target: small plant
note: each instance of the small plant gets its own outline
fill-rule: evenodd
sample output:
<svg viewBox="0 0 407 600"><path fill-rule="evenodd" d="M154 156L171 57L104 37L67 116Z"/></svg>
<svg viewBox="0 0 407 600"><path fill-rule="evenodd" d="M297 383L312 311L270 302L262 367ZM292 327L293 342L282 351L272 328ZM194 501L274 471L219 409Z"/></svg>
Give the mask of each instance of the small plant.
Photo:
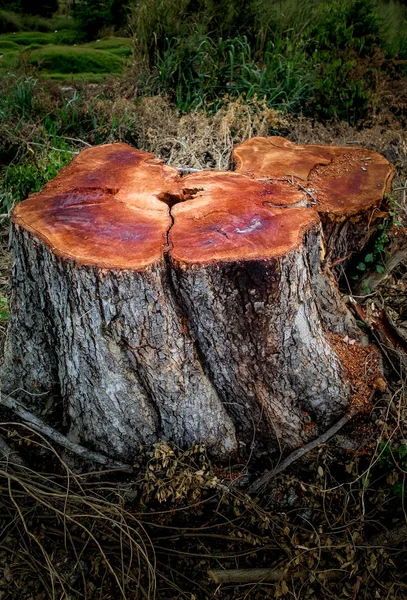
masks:
<svg viewBox="0 0 407 600"><path fill-rule="evenodd" d="M374 270L378 273L383 274L385 273L385 269L383 265L386 252L386 247L389 241L389 230L394 226L401 226L402 224L397 216L397 210L400 206L398 202L389 194L387 194L387 198L390 205L390 209L388 212L388 217L376 227L376 233L373 239L373 245L371 245L371 249L357 265L356 269L360 272L364 272L368 270ZM359 279L358 275L354 275L353 279Z"/></svg>
<svg viewBox="0 0 407 600"><path fill-rule="evenodd" d="M407 441L405 440L394 445L388 441L382 443L379 449L380 457L380 466L384 468L391 468L391 470L387 476L387 481L392 487L392 491L395 496L399 498L404 498L406 490L405 489L405 480L407 473Z"/></svg>

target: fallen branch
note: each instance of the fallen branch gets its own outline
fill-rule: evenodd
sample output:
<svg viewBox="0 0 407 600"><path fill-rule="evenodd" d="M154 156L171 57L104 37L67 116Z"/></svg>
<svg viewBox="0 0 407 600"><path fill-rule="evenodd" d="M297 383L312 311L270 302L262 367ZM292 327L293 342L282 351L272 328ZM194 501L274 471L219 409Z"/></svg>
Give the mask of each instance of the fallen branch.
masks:
<svg viewBox="0 0 407 600"><path fill-rule="evenodd" d="M273 569L261 568L255 568L251 569L217 569L209 570L208 575L212 578L215 583L222 584L233 583L237 584L250 583L271 582L275 582L291 580L292 578L297 579L306 576L307 572L305 569L301 569L295 572L291 572L280 568Z"/></svg>
<svg viewBox="0 0 407 600"><path fill-rule="evenodd" d="M32 429L45 436L66 449L86 460L104 465L114 469L132 472L131 465L118 463L99 453L93 452L78 444L74 443L62 434L45 423L39 418L30 412L21 404L9 396L5 397L1 396L0 404L13 411L25 424L29 425Z"/></svg>
<svg viewBox="0 0 407 600"><path fill-rule="evenodd" d="M391 547L395 547L407 541L407 523L391 530L376 535L369 539L369 546Z"/></svg>
<svg viewBox="0 0 407 600"><path fill-rule="evenodd" d="M248 488L248 493L257 493L261 488L269 483L271 479L289 467L294 462L317 447L327 442L332 437L346 424L351 420L356 413L352 412L348 414L345 414L342 418L323 434L307 444L297 449L281 462L271 471L265 473Z"/></svg>

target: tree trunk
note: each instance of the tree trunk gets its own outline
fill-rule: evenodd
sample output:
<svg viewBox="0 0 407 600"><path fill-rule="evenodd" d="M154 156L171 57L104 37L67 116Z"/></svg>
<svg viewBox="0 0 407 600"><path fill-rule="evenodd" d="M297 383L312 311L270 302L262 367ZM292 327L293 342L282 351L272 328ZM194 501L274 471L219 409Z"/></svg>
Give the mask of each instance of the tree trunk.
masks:
<svg viewBox="0 0 407 600"><path fill-rule="evenodd" d="M63 400L53 408L71 439L120 459L130 460L140 446L164 438L182 446L201 442L218 458L259 456L279 449L294 449L324 431L334 419L351 409L365 408L381 367L378 353L366 340L343 303L324 257L326 251L334 255L336 250L326 243L320 217L307 191L283 177L263 180L238 173L204 172L183 177L150 155L119 143L84 150L55 180L14 209L11 242L14 254L10 321L2 370L3 393L18 395L35 412L44 414L48 405L44 392L55 391ZM366 204L351 195L348 204L345 195L343 214L366 214ZM392 170L382 171L382 195ZM320 189L328 190L330 180L320 174Z"/></svg>

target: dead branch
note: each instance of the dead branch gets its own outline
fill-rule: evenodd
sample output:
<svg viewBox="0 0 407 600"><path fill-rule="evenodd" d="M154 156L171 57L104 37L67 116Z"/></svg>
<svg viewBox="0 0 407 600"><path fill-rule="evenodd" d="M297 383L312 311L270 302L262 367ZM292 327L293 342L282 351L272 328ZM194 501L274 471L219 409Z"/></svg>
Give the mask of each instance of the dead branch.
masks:
<svg viewBox="0 0 407 600"><path fill-rule="evenodd" d="M213 579L215 583L221 584L234 583L238 584L247 583L274 582L284 581L305 577L307 573L305 569L301 569L295 572L290 572L280 568L273 569L261 568L253 569L212 569L208 571L209 576Z"/></svg>
<svg viewBox="0 0 407 600"><path fill-rule="evenodd" d="M355 413L345 414L342 418L323 434L307 444L297 449L281 462L271 471L266 472L249 487L248 493L256 493L263 487L269 483L271 479L288 468L291 464L319 446L327 442L332 437L346 424L351 420Z"/></svg>
<svg viewBox="0 0 407 600"><path fill-rule="evenodd" d="M24 423L28 425L34 430L49 438L56 443L70 451L85 460L98 463L119 470L132 471L132 467L127 464L121 464L113 461L102 454L91 451L80 445L72 442L66 437L45 423L39 418L30 412L20 403L9 396L5 397L3 395L0 399L0 404L13 411Z"/></svg>

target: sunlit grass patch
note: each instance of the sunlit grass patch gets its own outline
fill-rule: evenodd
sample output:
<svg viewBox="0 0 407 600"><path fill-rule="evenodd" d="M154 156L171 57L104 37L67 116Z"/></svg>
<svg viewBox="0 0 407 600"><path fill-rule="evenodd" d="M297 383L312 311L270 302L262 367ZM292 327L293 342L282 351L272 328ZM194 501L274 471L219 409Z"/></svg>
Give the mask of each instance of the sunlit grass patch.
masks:
<svg viewBox="0 0 407 600"><path fill-rule="evenodd" d="M28 63L36 67L41 71L45 71L49 73L70 74L89 72L96 73L120 73L123 67L123 60L118 56L109 52L82 47L47 46L41 49L35 50L28 56Z"/></svg>

